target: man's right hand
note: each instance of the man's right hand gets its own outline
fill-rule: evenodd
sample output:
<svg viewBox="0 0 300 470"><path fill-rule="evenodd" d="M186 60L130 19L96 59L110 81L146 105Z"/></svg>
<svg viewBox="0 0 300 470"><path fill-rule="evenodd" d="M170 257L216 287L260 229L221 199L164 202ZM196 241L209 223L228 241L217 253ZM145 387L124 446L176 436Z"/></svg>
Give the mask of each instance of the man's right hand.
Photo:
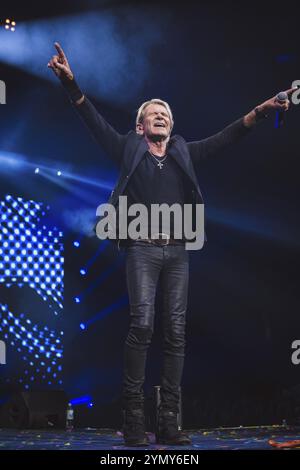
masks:
<svg viewBox="0 0 300 470"><path fill-rule="evenodd" d="M47 63L48 67L52 69L56 76L62 80L73 80L74 76L72 72L65 54L62 48L59 43L55 42L54 44L56 49L58 53L58 55L54 55L50 61Z"/></svg>

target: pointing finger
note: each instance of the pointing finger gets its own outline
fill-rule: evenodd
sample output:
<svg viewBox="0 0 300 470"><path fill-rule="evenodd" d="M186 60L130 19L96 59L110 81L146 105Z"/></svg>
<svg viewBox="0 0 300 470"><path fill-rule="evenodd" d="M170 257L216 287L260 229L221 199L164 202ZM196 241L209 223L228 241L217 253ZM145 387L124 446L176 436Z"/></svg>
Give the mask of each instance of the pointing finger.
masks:
<svg viewBox="0 0 300 470"><path fill-rule="evenodd" d="M285 94L286 92L288 96L292 94L294 91L298 89L298 87L294 87L292 88L291 88L287 90L285 90Z"/></svg>
<svg viewBox="0 0 300 470"><path fill-rule="evenodd" d="M64 52L62 48L58 42L55 42L54 44L56 49L58 53L60 58L62 59L66 59L65 53Z"/></svg>

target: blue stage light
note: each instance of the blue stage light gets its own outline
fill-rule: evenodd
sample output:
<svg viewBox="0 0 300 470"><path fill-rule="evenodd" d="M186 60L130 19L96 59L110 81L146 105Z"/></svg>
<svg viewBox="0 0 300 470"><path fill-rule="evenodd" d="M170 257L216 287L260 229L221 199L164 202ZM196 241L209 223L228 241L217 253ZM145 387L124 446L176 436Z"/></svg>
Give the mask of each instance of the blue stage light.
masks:
<svg viewBox="0 0 300 470"><path fill-rule="evenodd" d="M0 201L0 220L7 220L7 226L0 226L0 255L4 255L1 260L0 267L3 271L0 275L0 282L6 282L7 288L14 283L21 287L26 283L40 295L42 295L40 284L46 287L46 281L50 288L46 292L59 308L63 307L57 298L62 298L62 284L57 285L53 282L56 278L56 271L62 272L63 264L60 256L52 257L52 263L49 259L49 252L57 251L57 245L61 243L56 234L49 238L37 248L37 242L42 240L42 231L36 232L34 221L40 206L31 201L26 203L21 197L16 200L7 196L4 201ZM0 304L0 332L5 328L8 333L13 336L17 343L16 347L18 352L22 352L25 347L30 354L38 347L40 353L49 359L53 356L62 358L62 350L57 350L55 346L59 341L54 333L45 338L41 335L40 343L32 336L37 329L36 325L32 327L29 319L23 321L24 315L20 313L19 318L14 318L13 312L8 312L7 307ZM26 226L26 236L18 230L25 227L21 220L25 220L22 207L30 211L30 216L26 216L30 229ZM42 269L44 258L49 267L54 273L52 277ZM31 255L39 256L39 263L31 263L36 260ZM6 318L1 317L1 310L5 313ZM36 354L36 359L40 359L40 355ZM14 215L11 209L14 204ZM7 337L7 333L4 332L3 337ZM43 297L47 302L49 297ZM9 344L15 345L15 340ZM30 263L28 267L27 259ZM9 232L7 227L11 229Z"/></svg>
<svg viewBox="0 0 300 470"><path fill-rule="evenodd" d="M80 274L82 275L86 275L86 270L84 269L80 269Z"/></svg>
<svg viewBox="0 0 300 470"><path fill-rule="evenodd" d="M101 14L90 12L77 14L64 17L44 19L42 25L40 18L23 24L17 35L11 35L3 28L0 32L4 36L0 41L0 60L24 69L30 73L54 82L51 72L47 67L41 67L42 60L49 52L49 44L53 43L53 30L57 37L64 37L63 48L70 51L73 67L80 70L80 81L87 92L103 100L126 104L137 98L145 81L151 71L151 65L150 57L154 49L161 41L164 30L164 26L168 19L161 13L161 19L154 22L145 23L139 33L139 40L136 42L136 28L129 28L127 35L122 34L122 28L118 28L115 15L111 12L103 10ZM121 15L130 18L130 23L140 25L144 20L144 11L139 12L125 5ZM97 44L97 54L101 60L95 61L93 51L83 47L84 43ZM28 37L32 38L32 51L37 60L32 63L30 54L26 47L26 41ZM138 55L143 60L132 60L133 43ZM110 57L106 67L101 66L105 57ZM74 49L74 30L76 34L76 46ZM83 70L79 67L84 60L85 66ZM94 70L93 77L86 71ZM131 86L134 81L135 87ZM97 85L101 82L102 86Z"/></svg>
<svg viewBox="0 0 300 470"><path fill-rule="evenodd" d="M84 396L83 396L76 398L71 399L70 402L73 405L89 404L92 403L92 397L88 395Z"/></svg>
<svg viewBox="0 0 300 470"><path fill-rule="evenodd" d="M80 303L80 298L79 297L75 297L74 299L76 303Z"/></svg>
<svg viewBox="0 0 300 470"><path fill-rule="evenodd" d="M80 326L81 329L84 330L86 329L86 325L83 323L81 323Z"/></svg>

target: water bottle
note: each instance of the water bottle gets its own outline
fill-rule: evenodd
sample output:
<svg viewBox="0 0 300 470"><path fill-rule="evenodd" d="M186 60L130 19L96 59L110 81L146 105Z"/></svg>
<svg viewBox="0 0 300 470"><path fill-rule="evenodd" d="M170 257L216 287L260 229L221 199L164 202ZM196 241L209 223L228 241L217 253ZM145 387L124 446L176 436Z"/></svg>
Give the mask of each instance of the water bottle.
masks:
<svg viewBox="0 0 300 470"><path fill-rule="evenodd" d="M72 431L74 428L74 411L71 403L68 403L67 409L66 412L66 431Z"/></svg>

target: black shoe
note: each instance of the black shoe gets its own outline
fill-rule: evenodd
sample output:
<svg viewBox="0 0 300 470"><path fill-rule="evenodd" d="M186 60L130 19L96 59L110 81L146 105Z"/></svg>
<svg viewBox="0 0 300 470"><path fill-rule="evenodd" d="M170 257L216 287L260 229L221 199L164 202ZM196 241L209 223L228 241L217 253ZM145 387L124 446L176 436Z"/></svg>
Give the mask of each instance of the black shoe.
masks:
<svg viewBox="0 0 300 470"><path fill-rule="evenodd" d="M130 446L134 447L139 446L145 446L149 445L149 440L145 432L145 422L144 413L142 409L137 409L133 410L124 410L124 419L123 432L124 442L125 446Z"/></svg>
<svg viewBox="0 0 300 470"><path fill-rule="evenodd" d="M191 444L191 440L187 434L178 429L177 412L173 411L165 410L160 410L158 415L158 419L156 435L156 441L158 444L173 445L182 445L182 446Z"/></svg>

